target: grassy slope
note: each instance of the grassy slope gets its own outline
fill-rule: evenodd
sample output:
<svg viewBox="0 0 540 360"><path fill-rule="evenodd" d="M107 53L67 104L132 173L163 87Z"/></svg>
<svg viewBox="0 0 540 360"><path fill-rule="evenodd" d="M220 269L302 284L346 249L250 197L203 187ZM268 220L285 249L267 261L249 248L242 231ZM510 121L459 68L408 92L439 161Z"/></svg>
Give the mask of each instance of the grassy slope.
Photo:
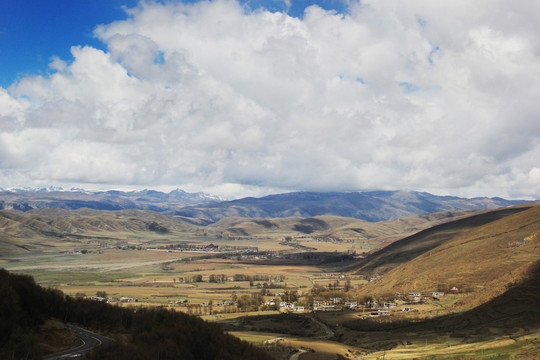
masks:
<svg viewBox="0 0 540 360"><path fill-rule="evenodd" d="M540 354L540 310L537 306L540 302L540 261L536 261L530 268L525 279L509 288L503 293L481 305L467 311L410 324L397 323L388 325L386 330L365 332L351 331L348 337L359 340L354 344L380 350L386 347L386 351L381 351L370 354L366 359L375 359L384 356L389 359L434 358L441 359L491 359L495 358L508 359L537 359ZM355 322L350 322L344 326L355 329Z"/></svg>
<svg viewBox="0 0 540 360"><path fill-rule="evenodd" d="M355 267L356 273L371 274L375 273L382 274L423 254L472 229L495 221L512 214L520 212L527 208L521 207L516 207L514 208L505 208L483 212L479 214L462 218L458 220L446 223L440 224L398 241L370 255L358 263Z"/></svg>
<svg viewBox="0 0 540 360"><path fill-rule="evenodd" d="M408 217L392 220L377 222L371 222L350 218L326 215L309 218L286 218L252 219L237 217L224 218L208 227L214 229L218 229L234 236L255 236L259 237L270 236L274 237L281 236L300 236L309 235L317 237L331 237L343 240L368 241L379 247L397 239L436 225L453 220L471 213L471 211L449 211L438 213Z"/></svg>
<svg viewBox="0 0 540 360"><path fill-rule="evenodd" d="M301 236L331 237L359 243L364 248L377 248L406 235L455 218L469 212L448 212L410 217L376 223L372 223L356 219L333 216L319 216L312 218L249 219L235 217L223 219L217 223L207 227L197 226L192 220L156 212L140 210L102 211L87 209L69 210L44 208L24 212L0 210L0 249L3 254L12 254L46 250L59 246L67 249L80 246L82 240L110 241L111 245L115 241L144 237L150 239L158 235L182 236L192 234L204 237L206 233L211 237L218 233L236 238L243 238L247 241L253 241L253 237L273 239L279 239L285 236ZM151 228L153 224L167 231L161 232Z"/></svg>
<svg viewBox="0 0 540 360"><path fill-rule="evenodd" d="M502 293L508 284L517 282L523 279L531 265L540 258L540 205L480 226L470 228L470 222L476 223L484 221L482 217L475 217L452 223L442 227L446 231L433 242L439 242L438 246L431 247L407 262L395 267L376 281L367 285L362 291L372 294L392 293L396 291L405 292L415 290L436 290L439 284L471 289L474 293L462 300L461 304L469 308L482 303ZM448 238L446 233L456 232L455 223L468 225L459 235ZM531 239L525 245L516 247L509 246L509 242L527 238ZM418 250L400 257L397 253L392 254L401 262L404 258L417 254ZM501 211L488 213L482 216L500 217ZM404 245L411 245L409 237ZM434 233L429 233L432 238Z"/></svg>
<svg viewBox="0 0 540 360"><path fill-rule="evenodd" d="M18 211L0 211L0 248L3 254L23 253L27 251L41 251L60 246L74 246L83 239L90 239L108 241L126 239L143 236L150 239L155 235L160 235L196 232L196 227L187 223L180 218L154 212L137 210L111 211L102 211L86 209L72 210L50 209L39 209L23 213Z"/></svg>

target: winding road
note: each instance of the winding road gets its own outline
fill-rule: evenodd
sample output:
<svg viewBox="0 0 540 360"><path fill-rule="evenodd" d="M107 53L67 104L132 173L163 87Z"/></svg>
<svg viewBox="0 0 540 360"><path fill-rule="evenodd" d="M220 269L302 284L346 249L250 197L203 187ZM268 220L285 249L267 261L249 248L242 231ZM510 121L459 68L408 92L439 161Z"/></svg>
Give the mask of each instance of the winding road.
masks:
<svg viewBox="0 0 540 360"><path fill-rule="evenodd" d="M61 360L80 357L85 354L97 347L103 344L109 343L115 340L108 338L79 327L71 325L67 325L68 328L76 332L83 344L75 348L67 350L57 353L45 356L43 359L46 360Z"/></svg>
<svg viewBox="0 0 540 360"><path fill-rule="evenodd" d="M307 351L303 349L299 349L299 351L291 356L290 359L291 360L298 360L300 356L301 355L306 352L307 352Z"/></svg>

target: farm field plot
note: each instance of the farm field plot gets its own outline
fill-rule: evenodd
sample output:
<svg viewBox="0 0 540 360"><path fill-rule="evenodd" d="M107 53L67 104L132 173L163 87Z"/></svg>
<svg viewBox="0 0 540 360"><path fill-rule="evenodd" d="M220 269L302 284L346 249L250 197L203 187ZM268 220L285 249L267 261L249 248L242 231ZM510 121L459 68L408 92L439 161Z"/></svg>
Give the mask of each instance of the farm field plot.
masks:
<svg viewBox="0 0 540 360"><path fill-rule="evenodd" d="M281 313L278 311L253 311L251 312L247 312L225 313L221 313L210 315L204 315L200 317L204 320L214 322L225 321L230 320L242 317L250 316L271 315L275 315ZM265 332L259 334L267 335L271 336L276 334L272 334Z"/></svg>
<svg viewBox="0 0 540 360"><path fill-rule="evenodd" d="M260 287L265 281L230 281L236 276L249 276L262 279L271 277L280 281L266 281L273 286L268 291L269 299L286 290L311 288L317 279L326 282L335 281L315 266L269 265L244 264L232 259L208 258L209 254L202 252L186 252L170 251L105 249L85 254L77 253L46 253L40 256L20 257L17 262L12 262L11 270L26 273L34 276L37 282L47 286L53 286L72 296L94 296L98 292L104 292L109 296L115 298L127 297L137 299L139 304L174 306L178 302L187 300L188 304L198 304L231 299L233 295L252 294L260 291ZM212 276L223 277L227 281L219 282L209 282ZM201 278L197 281L192 280L197 277Z"/></svg>
<svg viewBox="0 0 540 360"><path fill-rule="evenodd" d="M31 271L35 270L46 271L56 271L60 270L67 271L112 271L126 269L148 265L158 264L188 258L199 257L203 255L202 253L188 253L159 251L143 250L127 250L105 249L97 251L85 253L78 252L62 253L55 252L26 255L22 255L15 257L11 257L5 268L11 271Z"/></svg>

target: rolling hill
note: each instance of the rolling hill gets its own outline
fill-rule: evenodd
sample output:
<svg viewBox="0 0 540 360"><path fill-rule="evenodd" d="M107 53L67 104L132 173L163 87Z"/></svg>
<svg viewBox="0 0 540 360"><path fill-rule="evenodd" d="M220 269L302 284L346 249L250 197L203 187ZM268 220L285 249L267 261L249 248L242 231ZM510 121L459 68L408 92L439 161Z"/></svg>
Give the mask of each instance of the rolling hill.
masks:
<svg viewBox="0 0 540 360"><path fill-rule="evenodd" d="M261 238L274 238L278 242L285 236L332 238L342 241L361 242L368 248L377 248L404 236L469 213L470 211L436 213L374 223L356 219L331 216L320 216L313 218L283 218L267 219L225 218L211 225L203 226L204 222L197 223L197 219L180 217L146 210L132 210L110 211L87 209L68 210L60 209L40 208L25 212L9 210L0 210L0 249L3 255L33 251L47 251L59 247L65 250L71 248L80 248L83 243L98 243L104 245L118 245L130 239L139 239L146 242L159 237L184 241L195 238L210 241L219 235L224 237L252 239Z"/></svg>
<svg viewBox="0 0 540 360"><path fill-rule="evenodd" d="M359 265L357 272L381 273L381 277L365 286L362 291L373 295L398 292L437 290L442 287L448 288L455 286L462 291L471 293L458 306L470 307L481 304L501 294L510 286L522 280L528 276L534 263L540 259L540 205L495 210L438 226L394 243L363 260Z"/></svg>
<svg viewBox="0 0 540 360"><path fill-rule="evenodd" d="M454 221L434 226L395 242L388 246L376 252L371 254L357 264L355 270L358 273L371 274L383 274L394 268L411 260L429 251L463 233L474 228L497 220L509 215L526 210L523 206L514 208L506 208L493 210L470 216Z"/></svg>
<svg viewBox="0 0 540 360"><path fill-rule="evenodd" d="M426 319L413 321L402 321L398 320L385 322L369 321L357 319L342 323L347 330L350 340L359 346L380 350L364 358L377 359L383 358L396 359L429 358L446 359L537 359L540 354L539 338L540 330L540 310L538 306L540 299L540 259L531 262L523 279L509 285L497 295L480 304L470 305L468 309L460 309L453 313Z"/></svg>
<svg viewBox="0 0 540 360"><path fill-rule="evenodd" d="M61 247L66 249L80 247L81 243L90 241L113 245L131 238L150 239L156 236L188 235L197 231L195 226L179 217L150 211L137 210L105 211L86 209L71 210L42 208L33 210L27 212L0 210L0 249L3 255L17 252L42 251L56 247Z"/></svg>
<svg viewBox="0 0 540 360"><path fill-rule="evenodd" d="M323 215L310 218L260 218L256 219L233 217L224 218L207 227L218 229L232 236L248 237L279 236L308 236L320 238L333 238L341 241L368 242L372 248L378 248L391 242L422 230L472 214L475 211L449 211L443 212L402 218L377 222L370 222L357 219L327 215Z"/></svg>

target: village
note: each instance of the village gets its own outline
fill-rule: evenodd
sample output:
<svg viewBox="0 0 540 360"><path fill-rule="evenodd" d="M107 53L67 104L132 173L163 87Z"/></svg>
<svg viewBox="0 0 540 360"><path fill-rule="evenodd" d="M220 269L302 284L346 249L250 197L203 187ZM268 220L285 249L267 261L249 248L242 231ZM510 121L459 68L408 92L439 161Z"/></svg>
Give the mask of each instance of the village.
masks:
<svg viewBox="0 0 540 360"><path fill-rule="evenodd" d="M431 301L439 301L445 294L442 292L434 291L432 292L410 292L404 295L396 292L394 301L379 301L372 299L365 302L350 300L346 300L342 297L334 297L327 300L315 300L309 305L305 305L300 302L291 302L283 301L279 302L279 312L293 312L298 313L324 311L336 311L353 310L367 312L369 317L389 316L396 312L404 312L406 313L418 311L411 306L425 303ZM457 288L454 287L452 291L457 292Z"/></svg>
<svg viewBox="0 0 540 360"><path fill-rule="evenodd" d="M339 296L329 298L325 297L315 298L310 294L300 295L295 291L277 292L270 295L264 288L260 293L238 296L234 293L231 300L213 300L196 304L191 304L186 300L182 300L169 305L183 307L186 312L196 315L209 315L221 313L261 311L278 311L282 313L298 313L350 311L358 311L361 318L368 318L383 317L398 314L417 313L419 310L415 306L439 301L445 296L444 292L437 291L400 293L396 293L393 300L377 300L366 296L361 300L353 300L353 295L338 291ZM456 295L459 291L457 287L452 287L451 293Z"/></svg>
<svg viewBox="0 0 540 360"><path fill-rule="evenodd" d="M361 296L351 287L349 278L341 285L338 280L325 286L316 285L307 292L299 293L298 289L283 290L286 277L282 275L277 276L265 275L252 275L237 274L231 277L220 274L213 274L204 280L200 274L192 277L179 277L173 281L180 283L190 283L206 281L210 283L241 282L249 282L249 288L260 290L246 294L237 294L234 290L230 299L215 299L196 303L190 302L187 298L169 301L165 306L194 315L209 315L223 313L234 313L258 311L278 311L282 313L298 313L348 311L359 311L359 317L364 318L384 317L418 312L417 306L429 303L438 302L445 296L445 292L439 291L412 291L405 293L398 293L378 299L365 295ZM127 297L110 298L103 292L98 292L95 296L87 297L92 300L129 306L139 302L139 298ZM454 286L448 289L450 294L454 295L459 293L459 289ZM379 276L358 276L370 281L375 281ZM326 274L331 277L346 278L344 274Z"/></svg>

